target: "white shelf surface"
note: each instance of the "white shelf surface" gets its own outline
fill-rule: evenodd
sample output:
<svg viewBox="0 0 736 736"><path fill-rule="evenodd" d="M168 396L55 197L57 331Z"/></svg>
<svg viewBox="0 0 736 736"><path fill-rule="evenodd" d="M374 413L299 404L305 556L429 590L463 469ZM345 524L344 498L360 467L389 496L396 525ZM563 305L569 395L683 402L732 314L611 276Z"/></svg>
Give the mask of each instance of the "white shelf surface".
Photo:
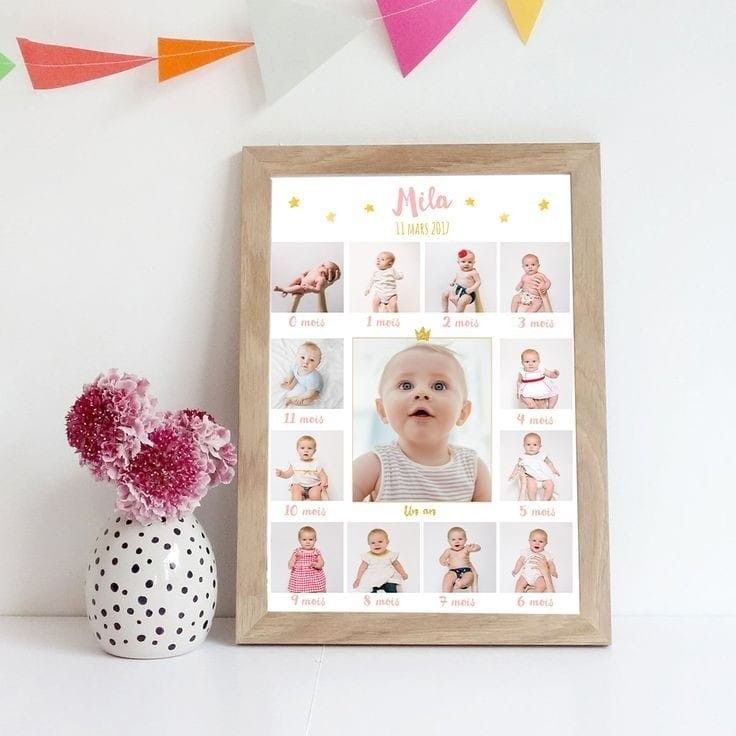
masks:
<svg viewBox="0 0 736 736"><path fill-rule="evenodd" d="M487 734L542 733L546 736L588 734L735 734L736 726L731 710L735 694L732 664L736 650L736 617L614 617L614 643L610 648L434 647L235 647L233 619L217 619L208 640L194 652L178 658L145 661L118 659L99 650L84 618L0 617L0 733L4 736L54 734L164 736L254 734L261 736L307 736L399 734Z"/></svg>

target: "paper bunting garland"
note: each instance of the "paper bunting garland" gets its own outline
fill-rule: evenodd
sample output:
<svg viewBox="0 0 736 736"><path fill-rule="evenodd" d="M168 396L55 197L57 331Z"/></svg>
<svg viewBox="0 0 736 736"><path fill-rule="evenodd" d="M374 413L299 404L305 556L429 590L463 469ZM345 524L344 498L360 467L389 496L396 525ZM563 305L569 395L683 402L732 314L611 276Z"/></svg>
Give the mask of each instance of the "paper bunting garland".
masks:
<svg viewBox="0 0 736 736"><path fill-rule="evenodd" d="M185 39L158 38L159 81L163 81L182 74L253 46L251 42L189 40Z"/></svg>
<svg viewBox="0 0 736 736"><path fill-rule="evenodd" d="M125 71L152 62L156 57L126 55L55 45L37 43L24 38L17 39L34 89L51 89L75 84Z"/></svg>
<svg viewBox="0 0 736 736"><path fill-rule="evenodd" d="M383 21L403 76L407 76L438 46L478 0L375 0L381 15L368 20L335 10L334 6L322 8L301 0L248 0L253 35L267 99L272 101L287 93L374 22ZM50 89L72 85L122 72L157 60L159 82L164 81L254 46L254 42L158 38L158 57L114 53L35 42L25 38L16 38L34 89ZM504 0L521 39L526 45L545 0ZM12 60L0 52L0 80L16 66Z"/></svg>
<svg viewBox="0 0 736 736"><path fill-rule="evenodd" d="M403 76L405 77L437 47L476 2L475 0L392 0L376 0Z"/></svg>
<svg viewBox="0 0 736 736"><path fill-rule="evenodd" d="M505 0L521 40L526 44L531 34L545 0Z"/></svg>
<svg viewBox="0 0 736 736"><path fill-rule="evenodd" d="M6 76L16 65L7 57L0 52L0 79Z"/></svg>
<svg viewBox="0 0 736 736"><path fill-rule="evenodd" d="M292 89L360 33L367 28L369 21L331 9L324 9L287 0L249 0L248 9L259 64L267 99L273 101Z"/></svg>

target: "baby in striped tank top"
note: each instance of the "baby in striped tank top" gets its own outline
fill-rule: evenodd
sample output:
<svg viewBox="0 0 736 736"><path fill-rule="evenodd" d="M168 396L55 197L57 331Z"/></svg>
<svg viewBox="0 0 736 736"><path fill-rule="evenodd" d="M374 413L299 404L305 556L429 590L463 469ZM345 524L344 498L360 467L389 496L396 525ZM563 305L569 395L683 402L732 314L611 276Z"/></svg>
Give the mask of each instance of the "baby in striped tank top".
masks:
<svg viewBox="0 0 736 736"><path fill-rule="evenodd" d="M473 449L449 444L449 435L453 428L464 424L471 412L464 369L453 351L441 346L419 343L392 355L385 366L379 382L379 396L376 400L377 413L382 422L390 425L397 435L396 442L378 446L356 459L353 465L353 501L361 501L368 499L387 502L459 502L491 500L490 470Z"/></svg>

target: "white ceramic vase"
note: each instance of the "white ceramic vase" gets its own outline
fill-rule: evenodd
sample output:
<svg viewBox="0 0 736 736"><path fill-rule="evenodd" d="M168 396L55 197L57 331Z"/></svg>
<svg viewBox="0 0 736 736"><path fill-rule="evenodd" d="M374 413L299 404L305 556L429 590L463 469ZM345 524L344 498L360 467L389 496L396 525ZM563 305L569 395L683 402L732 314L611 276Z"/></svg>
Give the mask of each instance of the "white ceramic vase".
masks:
<svg viewBox="0 0 736 736"><path fill-rule="evenodd" d="M124 513L116 511L111 516L97 539L88 565L85 590L88 617L97 641L105 651L115 656L144 659L164 658L185 654L198 646L207 636L215 613L217 594L217 572L212 546L202 526L193 515L143 525Z"/></svg>

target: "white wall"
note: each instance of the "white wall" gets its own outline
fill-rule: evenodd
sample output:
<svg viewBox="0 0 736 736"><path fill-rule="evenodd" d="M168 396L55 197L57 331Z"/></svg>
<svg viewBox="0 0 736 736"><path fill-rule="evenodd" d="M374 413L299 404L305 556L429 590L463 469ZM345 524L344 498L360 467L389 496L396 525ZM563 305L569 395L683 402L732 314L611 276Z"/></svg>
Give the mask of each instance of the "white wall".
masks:
<svg viewBox="0 0 736 736"><path fill-rule="evenodd" d="M731 540L736 501L712 455L728 453L734 398L712 384L714 369L732 370L734 322L733 292L723 274L731 265L736 176L733 32L736 5L726 0L655 2L549 0L527 48L518 41L501 0L480 0L442 46L406 80L401 78L382 26L377 23L284 99L267 107L252 50L159 85L153 65L84 85L41 93L31 90L13 36L130 53L154 53L157 34L184 38L249 39L247 5L241 0L220 0L216 8L189 0L131 5L66 0L62 14L37 1L7 0L0 7L0 49L20 64L0 85L0 240L1 450L2 484L0 613L77 614L83 611L82 581L87 549L111 508L113 493L78 468L64 437L63 416L83 383L111 365L147 376L164 407L204 406L230 427L236 426L240 208L240 150L243 145L453 142L601 141L602 157L613 611L625 613L736 613L736 588L723 582L716 563ZM212 491L199 514L216 548L221 580L220 615L234 611L236 506L233 486ZM367 0L344 0L343 4L374 18L377 7Z"/></svg>

